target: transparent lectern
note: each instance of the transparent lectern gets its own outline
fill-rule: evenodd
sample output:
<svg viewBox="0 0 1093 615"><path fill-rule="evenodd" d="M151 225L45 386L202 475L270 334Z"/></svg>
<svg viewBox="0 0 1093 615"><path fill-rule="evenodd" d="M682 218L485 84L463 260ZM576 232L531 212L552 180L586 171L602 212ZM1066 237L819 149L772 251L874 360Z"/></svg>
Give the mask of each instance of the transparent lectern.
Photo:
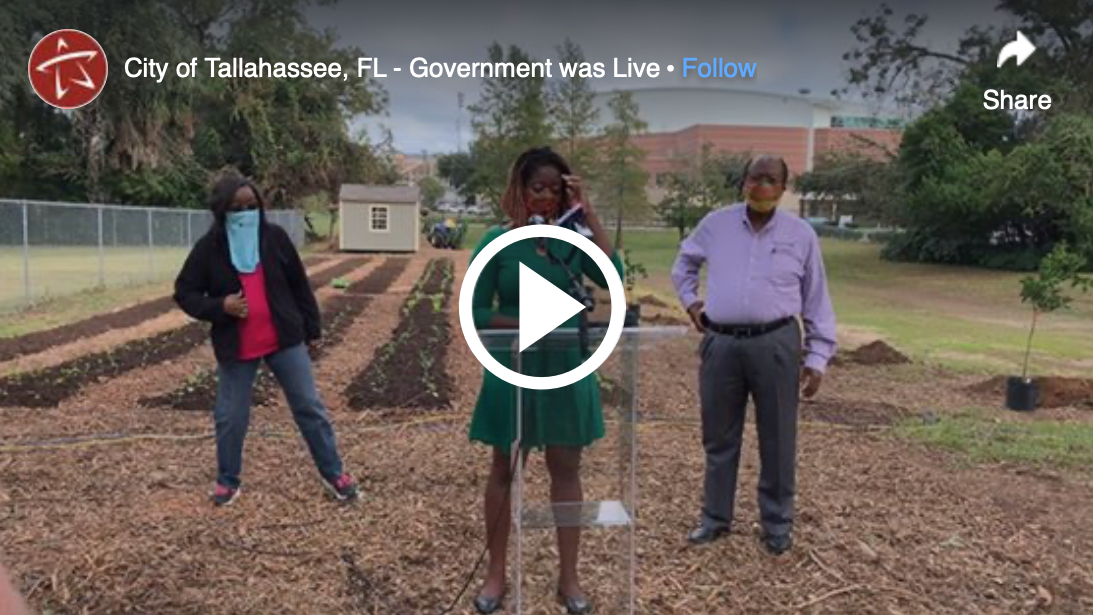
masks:
<svg viewBox="0 0 1093 615"><path fill-rule="evenodd" d="M510 576L509 606L517 613L540 612L543 607L555 604L559 561L555 535L554 528L585 528L581 535L579 572L583 589L598 613L634 613L635 604L634 584L636 571L635 526L637 511L637 424L651 409L640 403L638 392L643 373L663 367L650 348L686 333L686 327L625 327L613 354L595 373L604 418L605 436L581 452L582 500L552 504L549 474L541 455L530 455L526 464L515 463L518 451L527 449L529 423L551 420L551 409L535 402L539 391L512 387L513 403L511 461L515 469L510 490L513 522ZM583 361L582 346L590 353L600 345L607 328L594 326L583 332L576 329L557 329L520 353L517 330L479 330L479 336L485 347L502 363L514 371L535 376L556 375L541 372L544 364L556 366Z"/></svg>

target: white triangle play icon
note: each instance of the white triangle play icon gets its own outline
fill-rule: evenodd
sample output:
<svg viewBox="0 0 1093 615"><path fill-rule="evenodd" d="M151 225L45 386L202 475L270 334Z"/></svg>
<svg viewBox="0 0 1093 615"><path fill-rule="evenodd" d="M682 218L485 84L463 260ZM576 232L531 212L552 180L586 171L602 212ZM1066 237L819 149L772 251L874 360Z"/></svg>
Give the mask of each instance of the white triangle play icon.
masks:
<svg viewBox="0 0 1093 615"><path fill-rule="evenodd" d="M522 263L519 269L519 350L521 352L583 310L584 305Z"/></svg>

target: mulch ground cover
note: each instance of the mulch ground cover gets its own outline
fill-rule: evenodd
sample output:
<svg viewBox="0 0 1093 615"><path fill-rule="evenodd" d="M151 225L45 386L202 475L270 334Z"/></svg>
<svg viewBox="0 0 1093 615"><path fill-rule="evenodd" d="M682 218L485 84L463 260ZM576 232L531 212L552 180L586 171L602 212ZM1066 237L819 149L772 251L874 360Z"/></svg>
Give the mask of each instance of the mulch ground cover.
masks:
<svg viewBox="0 0 1093 615"><path fill-rule="evenodd" d="M400 311L400 321L392 334L392 340L353 380L345 392L350 407L356 410L391 408L439 409L449 407L453 385L450 377L443 368L445 355L452 338L447 311L452 292L453 268L451 259L434 259L428 263L424 274L407 298Z"/></svg>
<svg viewBox="0 0 1093 615"><path fill-rule="evenodd" d="M446 364L460 377L449 412L382 415L333 409L340 452L366 494L358 505L346 507L325 499L312 462L287 412L255 413L247 445L244 495L232 507L214 508L207 498L216 465L207 416L156 412L118 405L69 416L64 410L16 411L0 425L0 545L16 586L37 611L53 613L162 613L439 614L471 582L451 613L474 614L470 601L482 581L472 571L484 542L482 495L492 452L467 441L465 430L475 403L481 370L459 340L450 340ZM925 390L920 366L847 366L829 371L818 400L802 404L794 549L780 558L766 554L758 538L756 436L753 424L746 427L733 532L710 546L690 547L684 536L696 523L702 502L703 455L696 386L697 334L640 354L640 410L658 419L640 424L635 548L637 612L661 615L760 613L1093 613L1093 526L1088 522L1093 499L1087 470L1050 473L1024 465L975 463L956 453L895 437L882 423L891 413L959 413L968 405L969 376L932 370ZM602 528L582 534L581 583L600 613L618 613L612 602L629 578L620 570L622 529ZM555 533L545 530L524 534L526 613L562 613L553 599L558 567ZM619 456L611 441L615 423L607 411L608 437L586 450L581 470L587 500L602 499L617 489ZM529 502L546 502L549 484L542 454L533 454L525 476ZM400 297L375 296L369 309L384 305L384 324L363 334L383 338L397 327ZM121 417L148 437L105 437L103 415ZM56 442L58 421L64 421L81 443ZM327 355L327 379L335 357L345 357L353 339ZM875 416L859 428L846 416L858 411ZM513 612L511 584L505 612Z"/></svg>

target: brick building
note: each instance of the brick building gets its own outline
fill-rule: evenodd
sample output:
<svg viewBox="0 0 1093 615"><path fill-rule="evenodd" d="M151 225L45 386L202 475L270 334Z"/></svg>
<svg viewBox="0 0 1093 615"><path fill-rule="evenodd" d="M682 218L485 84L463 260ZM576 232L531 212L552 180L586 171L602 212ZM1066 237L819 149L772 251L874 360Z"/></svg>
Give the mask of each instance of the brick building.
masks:
<svg viewBox="0 0 1093 615"><path fill-rule="evenodd" d="M646 152L645 167L650 176L649 197L651 202L659 201L665 191L660 185L664 173L677 169L682 157L698 154L705 143L710 143L714 152L769 153L784 156L792 176L812 168L816 157L824 152L858 150L871 155L879 155L880 151L865 144L862 138L893 151L900 143L903 123L894 117L881 115L865 105L842 101L743 90L688 87L630 89L649 130L633 141ZM611 115L606 103L615 92L605 92L597 95L601 123L610 123ZM799 195L787 194L788 205L797 206Z"/></svg>

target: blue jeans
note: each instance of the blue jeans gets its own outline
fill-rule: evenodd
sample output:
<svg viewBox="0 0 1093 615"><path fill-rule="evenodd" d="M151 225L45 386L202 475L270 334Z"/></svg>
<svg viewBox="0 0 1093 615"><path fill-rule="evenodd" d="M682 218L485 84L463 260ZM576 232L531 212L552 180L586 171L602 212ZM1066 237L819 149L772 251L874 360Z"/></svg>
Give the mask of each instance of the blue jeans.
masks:
<svg viewBox="0 0 1093 615"><path fill-rule="evenodd" d="M281 350L264 358L284 392L296 423L307 445L321 476L328 481L333 481L343 474L342 462L338 453L333 428L316 388L313 378L309 353L303 343ZM218 363L218 380L217 399L214 412L217 450L217 483L230 488L239 488L245 435L248 428L253 386L260 360Z"/></svg>

